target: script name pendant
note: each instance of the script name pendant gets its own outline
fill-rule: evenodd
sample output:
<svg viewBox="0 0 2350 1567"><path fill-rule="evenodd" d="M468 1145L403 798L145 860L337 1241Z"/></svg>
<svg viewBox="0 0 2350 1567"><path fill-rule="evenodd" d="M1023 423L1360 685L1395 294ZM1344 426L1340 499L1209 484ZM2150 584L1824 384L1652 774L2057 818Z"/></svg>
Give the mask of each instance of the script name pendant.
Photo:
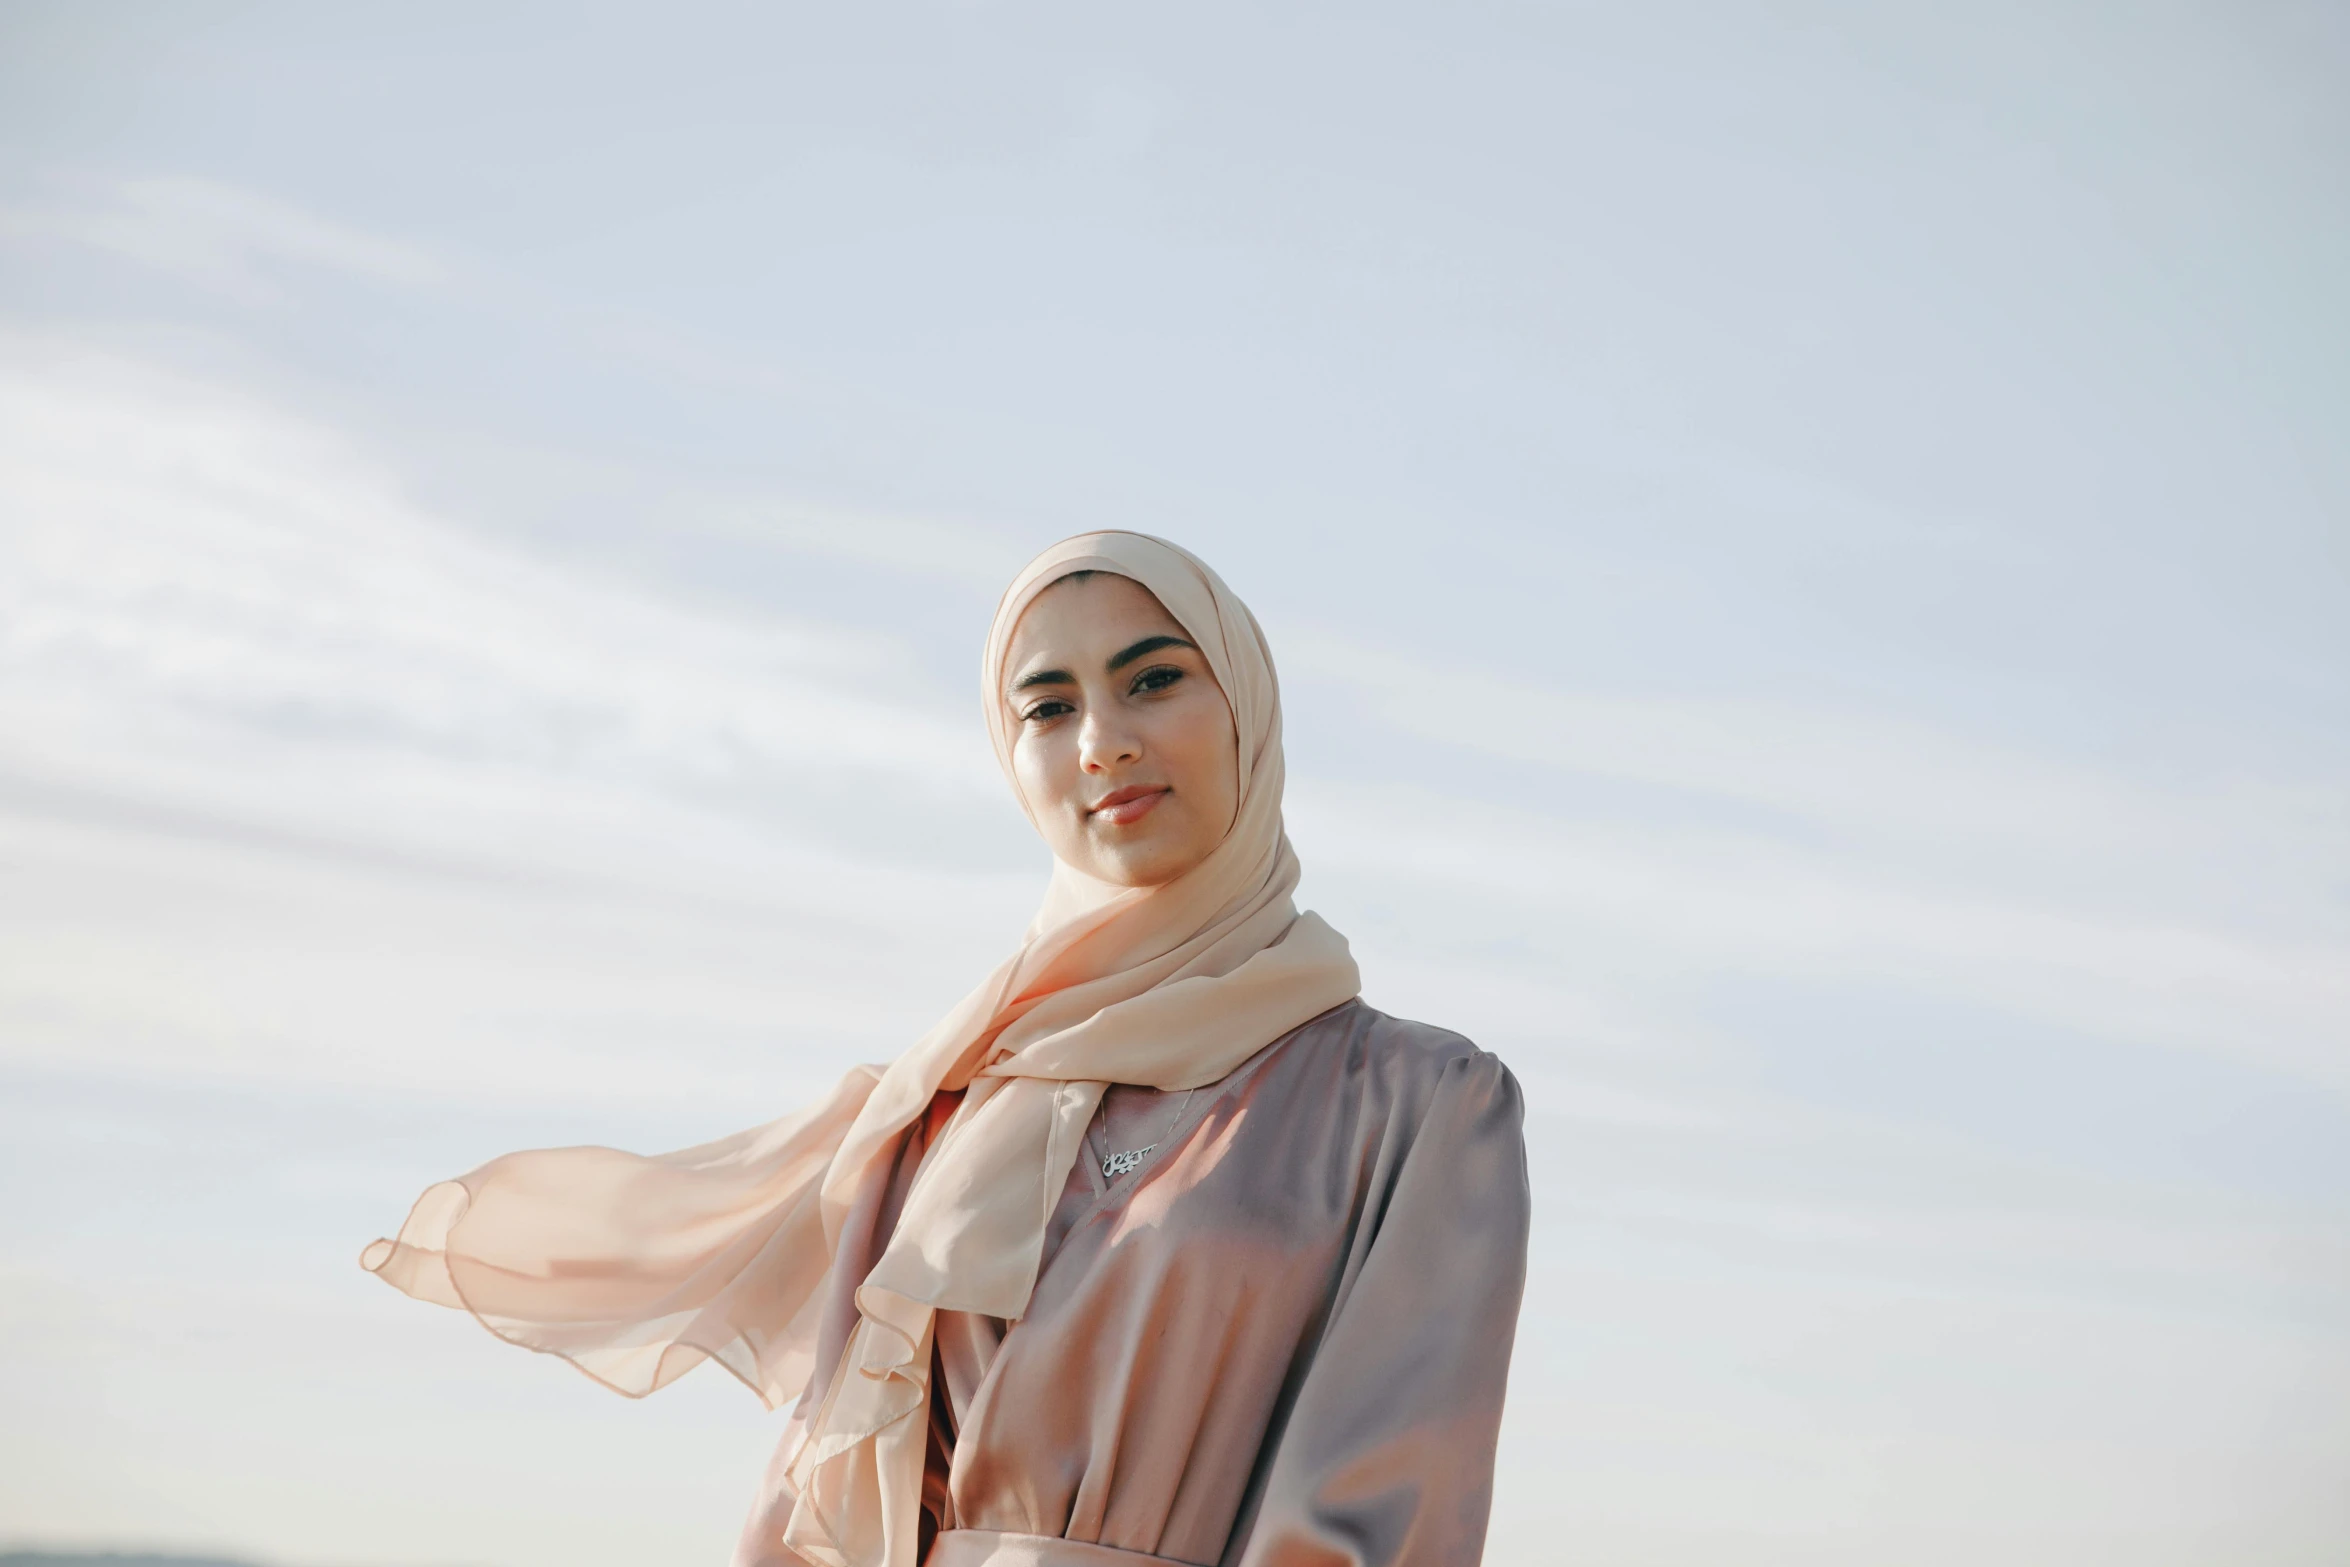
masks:
<svg viewBox="0 0 2350 1567"><path fill-rule="evenodd" d="M1115 1179L1140 1167L1146 1156L1155 1149L1155 1143L1137 1149L1110 1154L1102 1161L1102 1171L1105 1179Z"/></svg>

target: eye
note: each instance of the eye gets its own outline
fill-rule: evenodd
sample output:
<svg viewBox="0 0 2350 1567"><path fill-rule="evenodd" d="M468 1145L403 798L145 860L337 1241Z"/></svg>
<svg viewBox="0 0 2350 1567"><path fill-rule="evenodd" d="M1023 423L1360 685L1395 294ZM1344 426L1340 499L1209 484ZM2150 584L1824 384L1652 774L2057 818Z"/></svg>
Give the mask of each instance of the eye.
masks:
<svg viewBox="0 0 2350 1567"><path fill-rule="evenodd" d="M1046 698L1020 714L1023 722L1041 722L1075 711L1074 705L1060 698Z"/></svg>
<svg viewBox="0 0 2350 1567"><path fill-rule="evenodd" d="M1161 665L1146 669L1136 676L1130 688L1134 694L1163 690L1171 687L1185 678L1185 671L1173 666Z"/></svg>

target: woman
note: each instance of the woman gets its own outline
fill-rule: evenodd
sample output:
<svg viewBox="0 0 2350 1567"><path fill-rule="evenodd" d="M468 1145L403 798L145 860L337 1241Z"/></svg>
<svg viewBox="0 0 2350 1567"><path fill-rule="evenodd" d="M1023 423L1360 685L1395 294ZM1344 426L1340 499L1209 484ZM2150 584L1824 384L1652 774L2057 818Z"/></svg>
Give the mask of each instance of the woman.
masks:
<svg viewBox="0 0 2350 1567"><path fill-rule="evenodd" d="M1519 1089L1505 1067L1461 1038L1366 1007L1344 938L1290 901L1300 871L1282 826L1283 755L1275 671L1255 620L1207 566L1173 544L1110 531L1056 544L1020 573L1000 604L982 660L986 722L1019 800L1055 855L1053 882L1020 950L887 1069L858 1068L813 1112L652 1160L592 1147L515 1154L427 1192L396 1239L371 1244L362 1264L413 1295L468 1309L502 1338L558 1355L634 1397L713 1357L792 1420L738 1549L737 1567L1139 1567L1153 1559L1244 1567L1466 1563L1480 1556L1500 1406L1523 1276L1527 1210Z"/></svg>

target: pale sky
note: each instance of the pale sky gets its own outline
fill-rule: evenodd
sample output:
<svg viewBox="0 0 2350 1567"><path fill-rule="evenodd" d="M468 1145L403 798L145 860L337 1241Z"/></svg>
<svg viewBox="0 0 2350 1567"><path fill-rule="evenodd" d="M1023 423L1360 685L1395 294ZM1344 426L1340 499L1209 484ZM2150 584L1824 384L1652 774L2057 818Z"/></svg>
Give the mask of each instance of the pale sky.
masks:
<svg viewBox="0 0 2350 1567"><path fill-rule="evenodd" d="M1488 1560L1649 1567L2336 1564L2350 1539L2350 139L2350 16L2319 5L1112 7L119 7L0 4L0 1541L196 1547L301 1567L623 1567L724 1561L776 1423L714 1371L634 1405L368 1279L354 1260L425 1185L518 1145L681 1146L791 1111L851 1061L894 1055L1017 939L1046 866L985 751L974 675L995 593L1036 547L1096 525L1164 532L1212 560L1262 618L1285 674L1301 898L1353 938L1375 1005L1467 1032L1526 1084L1537 1218Z"/></svg>

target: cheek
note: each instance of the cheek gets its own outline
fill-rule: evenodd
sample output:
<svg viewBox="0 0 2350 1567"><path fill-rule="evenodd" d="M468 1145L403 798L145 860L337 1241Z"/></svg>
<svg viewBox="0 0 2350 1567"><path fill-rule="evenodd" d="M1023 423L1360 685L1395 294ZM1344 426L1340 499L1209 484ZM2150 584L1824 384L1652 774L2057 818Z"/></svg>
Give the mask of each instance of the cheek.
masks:
<svg viewBox="0 0 2350 1567"><path fill-rule="evenodd" d="M1220 831L1229 827L1237 796L1237 752L1229 712L1220 699L1189 704L1169 736L1170 760L1180 771L1179 783L1203 809L1202 827Z"/></svg>
<svg viewBox="0 0 2350 1567"><path fill-rule="evenodd" d="M1071 747L1054 744L1055 735L1038 736L1023 735L1013 748L1013 768L1025 800L1039 819L1057 816L1070 802L1077 775Z"/></svg>

